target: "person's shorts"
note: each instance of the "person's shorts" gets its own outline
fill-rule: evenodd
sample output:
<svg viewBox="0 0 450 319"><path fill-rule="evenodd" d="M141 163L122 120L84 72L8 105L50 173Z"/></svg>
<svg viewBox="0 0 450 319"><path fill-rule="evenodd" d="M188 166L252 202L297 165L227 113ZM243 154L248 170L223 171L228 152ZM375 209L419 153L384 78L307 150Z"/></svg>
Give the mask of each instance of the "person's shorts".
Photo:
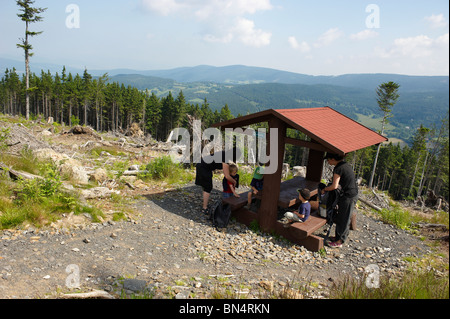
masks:
<svg viewBox="0 0 450 319"><path fill-rule="evenodd" d="M303 222L297 215L292 212L286 212L284 216L286 218L289 220L292 220L296 222Z"/></svg>
<svg viewBox="0 0 450 319"><path fill-rule="evenodd" d="M251 182L250 186L254 187L259 191L261 191L263 188L263 180L260 180L253 178Z"/></svg>
<svg viewBox="0 0 450 319"><path fill-rule="evenodd" d="M222 194L222 198L224 199L233 197L234 196L233 193L227 193L223 192Z"/></svg>
<svg viewBox="0 0 450 319"><path fill-rule="evenodd" d="M212 193L211 192L213 188L213 172L209 170L200 163L199 162L196 166L196 174L195 185L201 186L204 192L208 193Z"/></svg>

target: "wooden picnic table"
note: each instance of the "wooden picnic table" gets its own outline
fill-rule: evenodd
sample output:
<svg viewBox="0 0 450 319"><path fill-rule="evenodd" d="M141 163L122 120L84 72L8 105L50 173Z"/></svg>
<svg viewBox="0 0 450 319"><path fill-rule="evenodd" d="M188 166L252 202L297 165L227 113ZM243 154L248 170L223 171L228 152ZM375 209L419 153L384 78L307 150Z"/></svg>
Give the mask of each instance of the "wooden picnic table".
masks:
<svg viewBox="0 0 450 319"><path fill-rule="evenodd" d="M278 201L278 206L282 208L288 208L293 207L300 203L297 189L307 188L311 191L317 189L318 183L316 182L308 181L302 177L295 177L291 179L283 182L282 182L280 186L280 193ZM240 198L232 197L224 201L229 204L230 204L233 211L246 205L247 201L247 192L240 194ZM312 206L312 210L318 210L318 203L311 202ZM254 197L261 199L264 194L264 190Z"/></svg>

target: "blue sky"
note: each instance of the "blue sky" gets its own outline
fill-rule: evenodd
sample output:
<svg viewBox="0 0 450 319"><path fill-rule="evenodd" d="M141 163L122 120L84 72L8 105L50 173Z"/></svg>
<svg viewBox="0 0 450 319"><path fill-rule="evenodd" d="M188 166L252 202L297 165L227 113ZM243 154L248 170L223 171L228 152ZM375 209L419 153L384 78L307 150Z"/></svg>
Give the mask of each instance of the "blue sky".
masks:
<svg viewBox="0 0 450 319"><path fill-rule="evenodd" d="M447 0L405 1L347 0L333 1L265 0L72 0L36 0L34 6L49 8L44 14L44 21L30 26L33 31L45 31L42 35L31 39L35 54L31 63L50 63L94 70L99 69L127 68L143 70L166 69L188 66L205 65L222 66L238 64L271 68L313 75L335 75L353 73L395 73L413 75L449 75L449 5ZM24 32L24 23L16 16L18 9L15 0L1 0L0 5L0 58L23 60L23 51L15 47Z"/></svg>

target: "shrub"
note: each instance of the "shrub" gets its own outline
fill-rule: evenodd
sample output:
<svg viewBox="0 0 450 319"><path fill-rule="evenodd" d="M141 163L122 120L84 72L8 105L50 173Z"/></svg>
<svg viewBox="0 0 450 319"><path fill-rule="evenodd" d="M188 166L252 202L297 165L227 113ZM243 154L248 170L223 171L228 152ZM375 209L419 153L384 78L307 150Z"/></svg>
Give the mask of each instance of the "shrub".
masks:
<svg viewBox="0 0 450 319"><path fill-rule="evenodd" d="M401 229L407 230L411 228L411 226L415 221L415 217L407 211L402 209L399 205L394 205L387 209L384 209L379 213L383 222L391 224Z"/></svg>
<svg viewBox="0 0 450 319"><path fill-rule="evenodd" d="M193 175L188 170L183 168L181 164L173 162L170 156L165 156L154 159L145 168L149 172L138 177L145 179L150 178L150 179L162 181L163 180L171 184L181 184L189 182L193 179Z"/></svg>
<svg viewBox="0 0 450 319"><path fill-rule="evenodd" d="M146 166L146 169L151 177L151 178L161 180L170 176L175 171L179 169L179 165L175 163L174 164L169 156L163 156L165 157L160 157L155 159Z"/></svg>
<svg viewBox="0 0 450 319"><path fill-rule="evenodd" d="M19 201L23 202L26 201L42 201L42 200L53 196L57 194L60 190L61 185L62 185L60 176L55 166L48 164L44 164L41 169L42 169L44 175L43 179L20 180L18 184L19 184L17 196Z"/></svg>

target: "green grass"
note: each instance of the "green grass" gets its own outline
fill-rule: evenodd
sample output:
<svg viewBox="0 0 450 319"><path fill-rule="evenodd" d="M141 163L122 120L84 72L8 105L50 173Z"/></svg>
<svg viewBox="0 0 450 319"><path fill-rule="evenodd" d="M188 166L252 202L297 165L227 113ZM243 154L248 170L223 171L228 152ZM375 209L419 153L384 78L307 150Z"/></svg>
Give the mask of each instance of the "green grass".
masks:
<svg viewBox="0 0 450 319"><path fill-rule="evenodd" d="M79 200L76 196L65 191L62 187L61 177L56 167L48 163L40 163L34 160L32 168L27 166L25 158L25 162L21 162L19 166L23 167L25 171L33 171L37 169L35 165L38 167L39 173L44 178L40 179L20 180L16 182L11 181L5 174L0 174L0 229L7 229L17 227L23 224L31 224L37 227L45 226L61 218L62 214L73 212L77 214L89 213L92 217L93 221L99 221L98 216L102 216L102 212L95 208L84 206L79 204Z"/></svg>
<svg viewBox="0 0 450 319"><path fill-rule="evenodd" d="M170 156L165 156L156 158L146 165L146 169L149 173L141 174L138 177L144 180L164 181L171 185L182 185L192 181L195 177L191 170L183 168L181 164L173 162Z"/></svg>
<svg viewBox="0 0 450 319"><path fill-rule="evenodd" d="M382 221L386 223L391 224L400 229L407 230L411 229L413 223L419 221L419 218L414 216L407 211L402 209L399 205L394 205L387 209L384 209L379 212Z"/></svg>
<svg viewBox="0 0 450 319"><path fill-rule="evenodd" d="M367 276L359 280L351 277L348 277L331 288L330 295L331 299L449 299L449 281L448 274L444 276L437 275L436 271L423 269L421 270L410 270L401 277L393 278L381 276L379 279L379 284L378 288L366 284Z"/></svg>

